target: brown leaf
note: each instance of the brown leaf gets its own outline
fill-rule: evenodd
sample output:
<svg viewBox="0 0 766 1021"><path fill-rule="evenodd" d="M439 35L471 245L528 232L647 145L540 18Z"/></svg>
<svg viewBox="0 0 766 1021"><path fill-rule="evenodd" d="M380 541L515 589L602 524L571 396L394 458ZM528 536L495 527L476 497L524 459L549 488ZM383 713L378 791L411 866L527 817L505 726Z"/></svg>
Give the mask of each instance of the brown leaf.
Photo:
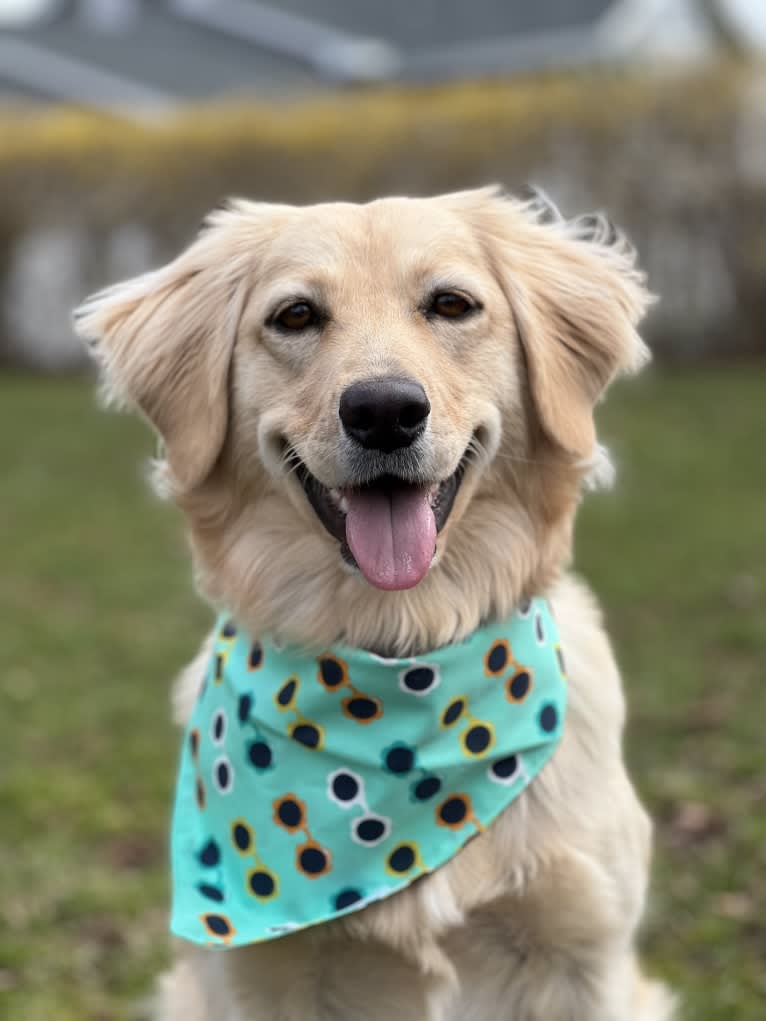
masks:
<svg viewBox="0 0 766 1021"><path fill-rule="evenodd" d="M677 846L687 846L707 841L725 833L727 828L725 819L722 814L702 802L686 801L678 804L670 824L671 840Z"/></svg>
<svg viewBox="0 0 766 1021"><path fill-rule="evenodd" d="M160 843L154 838L144 834L130 834L115 839L107 846L106 855L109 862L113 867L119 870L139 870L144 869L158 862L163 852Z"/></svg>
<svg viewBox="0 0 766 1021"><path fill-rule="evenodd" d="M738 921L746 921L754 915L754 906L751 898L744 892L729 891L721 894L714 900L714 908L717 914L723 917Z"/></svg>

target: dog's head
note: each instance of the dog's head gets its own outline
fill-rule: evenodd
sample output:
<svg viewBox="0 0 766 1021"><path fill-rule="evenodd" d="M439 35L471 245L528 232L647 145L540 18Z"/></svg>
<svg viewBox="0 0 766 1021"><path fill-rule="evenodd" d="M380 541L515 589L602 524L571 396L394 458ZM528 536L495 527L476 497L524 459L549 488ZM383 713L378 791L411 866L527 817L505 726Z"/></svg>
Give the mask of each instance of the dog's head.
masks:
<svg viewBox="0 0 766 1021"><path fill-rule="evenodd" d="M592 407L614 375L641 366L647 353L634 328L649 299L629 245L598 216L565 222L544 199L522 203L485 189L428 199L390 198L365 205L331 204L302 208L236 201L210 215L197 241L166 267L92 297L77 311L77 330L92 343L111 395L140 409L163 438L168 488L187 513L202 575L210 595L258 623L309 639L337 637L400 648L403 631L442 641L491 612L506 612L522 594L548 582L567 557L572 519L581 484L598 457ZM387 613L388 629L380 633L371 621Z"/></svg>

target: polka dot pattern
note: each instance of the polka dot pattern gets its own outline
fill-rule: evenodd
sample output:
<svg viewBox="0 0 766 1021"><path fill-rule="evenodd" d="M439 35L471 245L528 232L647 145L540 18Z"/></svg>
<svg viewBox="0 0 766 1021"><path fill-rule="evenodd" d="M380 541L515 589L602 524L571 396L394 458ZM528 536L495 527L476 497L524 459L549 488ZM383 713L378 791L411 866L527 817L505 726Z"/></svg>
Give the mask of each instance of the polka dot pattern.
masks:
<svg viewBox="0 0 766 1021"><path fill-rule="evenodd" d="M249 743L247 747L247 756L250 763L257 771L265 771L272 765L273 759L272 749L268 743L262 740L256 740Z"/></svg>
<svg viewBox="0 0 766 1021"><path fill-rule="evenodd" d="M309 653L246 634L230 617L220 621L208 672L183 743L172 840L174 887L172 931L194 942L236 946L274 938L360 908L392 893L448 860L466 841L486 827L530 783L554 751L562 733L566 703L564 656L551 612L544 600L532 599L507 621L489 624L463 642L414 659L387 658L340 647Z"/></svg>
<svg viewBox="0 0 766 1021"><path fill-rule="evenodd" d="M424 665L412 666L400 672L399 679L399 687L404 692L419 697L423 697L430 694L438 687L440 680L440 670L438 665Z"/></svg>
<svg viewBox="0 0 766 1021"><path fill-rule="evenodd" d="M272 897L276 888L275 878L267 872L258 869L254 869L249 873L248 880L249 888L253 895L259 899L267 899Z"/></svg>
<svg viewBox="0 0 766 1021"><path fill-rule="evenodd" d="M413 798L417 801L421 802L429 800L440 792L442 788L442 782L437 776L426 776L414 784L412 790Z"/></svg>
<svg viewBox="0 0 766 1021"><path fill-rule="evenodd" d="M224 894L218 887L202 882L200 882L197 887L202 896L212 901L221 902L224 900Z"/></svg>
<svg viewBox="0 0 766 1021"><path fill-rule="evenodd" d="M335 912L339 912L344 911L363 899L363 895L359 890L352 888L341 890L332 900L332 905Z"/></svg>
<svg viewBox="0 0 766 1021"><path fill-rule="evenodd" d="M498 676L505 670L510 658L510 648L507 640L502 639L493 643L490 647L485 657L485 670L488 675L493 676Z"/></svg>

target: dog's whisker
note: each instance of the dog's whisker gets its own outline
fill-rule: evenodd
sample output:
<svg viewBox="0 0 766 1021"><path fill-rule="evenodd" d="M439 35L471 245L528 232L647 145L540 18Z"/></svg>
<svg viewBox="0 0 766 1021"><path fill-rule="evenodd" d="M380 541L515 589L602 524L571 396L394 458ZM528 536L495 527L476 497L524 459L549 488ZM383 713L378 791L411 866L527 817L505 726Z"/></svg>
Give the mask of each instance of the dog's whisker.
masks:
<svg viewBox="0 0 766 1021"><path fill-rule="evenodd" d="M523 465L545 466L545 462L539 459L522 457L504 452L499 452L495 454L495 459Z"/></svg>
<svg viewBox="0 0 766 1021"><path fill-rule="evenodd" d="M300 460L297 451L293 445L288 445L285 449L281 456L280 463L280 467L286 475L295 474L300 464Z"/></svg>

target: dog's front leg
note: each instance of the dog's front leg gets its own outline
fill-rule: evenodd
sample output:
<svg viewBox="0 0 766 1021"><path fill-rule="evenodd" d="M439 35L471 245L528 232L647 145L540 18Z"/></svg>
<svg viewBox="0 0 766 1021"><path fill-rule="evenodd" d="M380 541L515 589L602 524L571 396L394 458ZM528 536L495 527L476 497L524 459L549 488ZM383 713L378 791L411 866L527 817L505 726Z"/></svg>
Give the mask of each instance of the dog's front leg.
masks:
<svg viewBox="0 0 766 1021"><path fill-rule="evenodd" d="M571 849L544 864L524 891L503 898L468 915L465 928L452 932L444 944L459 973L461 994L448 1018L454 1021L665 1021L672 1017L672 999L659 984L647 981L641 973L632 947L637 912L626 908L625 893L597 860Z"/></svg>
<svg viewBox="0 0 766 1021"><path fill-rule="evenodd" d="M338 925L331 924L252 947L224 951L190 948L169 974L163 977L156 1021L362 1021L444 1021L445 1001L450 985L435 963L409 956L374 938L359 939Z"/></svg>

